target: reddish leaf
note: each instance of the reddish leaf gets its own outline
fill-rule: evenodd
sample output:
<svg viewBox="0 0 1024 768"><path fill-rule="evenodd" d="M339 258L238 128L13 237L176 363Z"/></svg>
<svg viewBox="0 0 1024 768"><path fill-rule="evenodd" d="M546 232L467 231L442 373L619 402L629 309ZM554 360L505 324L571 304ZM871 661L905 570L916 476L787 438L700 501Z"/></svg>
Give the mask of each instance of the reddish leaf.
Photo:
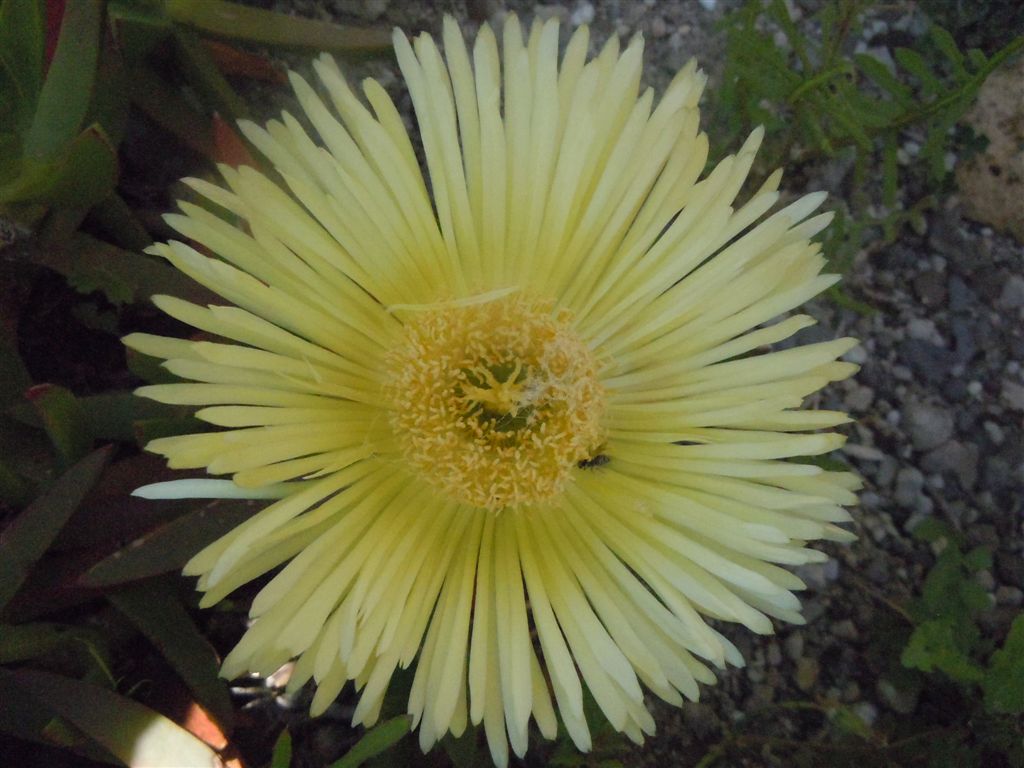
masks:
<svg viewBox="0 0 1024 768"><path fill-rule="evenodd" d="M219 163L223 163L233 167L245 166L258 167L247 147L233 127L221 118L219 114L215 113L212 120L214 143L214 159Z"/></svg>
<svg viewBox="0 0 1024 768"><path fill-rule="evenodd" d="M46 40L45 57L46 67L48 68L53 58L57 45L61 25L65 10L66 0L47 0L46 5Z"/></svg>
<svg viewBox="0 0 1024 768"><path fill-rule="evenodd" d="M283 84L287 82L287 77L267 58L241 50L223 42L204 39L203 43L220 71L226 75L246 77L252 79L278 84Z"/></svg>

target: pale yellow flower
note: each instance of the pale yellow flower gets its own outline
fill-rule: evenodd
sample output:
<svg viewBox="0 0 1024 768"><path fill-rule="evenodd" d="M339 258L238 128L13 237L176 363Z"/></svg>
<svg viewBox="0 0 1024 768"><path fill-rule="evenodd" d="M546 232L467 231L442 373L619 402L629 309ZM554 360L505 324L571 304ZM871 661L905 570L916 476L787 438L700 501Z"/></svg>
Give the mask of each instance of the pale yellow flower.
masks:
<svg viewBox="0 0 1024 768"><path fill-rule="evenodd" d="M197 415L221 431L155 440L149 446L176 467L230 475L230 480L181 481L142 489L146 496L255 496L277 500L189 562L209 606L250 580L287 563L252 602L252 626L224 664L224 674L268 673L297 657L293 686L315 679L314 714L323 711L350 679L362 690L354 721L372 725L395 667L416 665L409 703L423 748L482 721L497 765L526 750L529 719L550 739L560 718L579 749L591 747L582 707L585 686L611 724L638 742L654 729L644 689L670 702L694 699L715 668L743 659L706 618L741 623L759 634L772 632L771 617L798 623L800 579L781 567L823 560L807 540L843 540L857 478L788 459L833 451L844 438L824 430L848 420L841 412L799 410L805 397L856 370L838 358L856 343L848 338L768 353L765 348L814 323L806 314L777 319L835 282L811 237L827 226L821 194L808 195L774 213L780 172L740 204L735 203L761 139L760 131L703 179L708 140L699 130L697 104L705 79L692 63L676 76L659 101L640 85L643 42L610 42L588 62L588 31L579 28L560 59L557 24L534 25L525 44L517 20L508 18L501 48L486 25L469 52L454 21L445 20L443 59L432 38L395 36L396 54L414 103L430 187L399 114L380 84L367 79L360 101L329 56L315 62L323 96L296 74L291 80L315 137L288 113L265 128L241 126L287 187L250 168L222 169L226 188L190 179L193 189L243 222L240 227L188 202L167 222L216 258L176 241L153 249L234 305L202 307L167 297L154 299L163 311L225 341L197 342L133 334L125 342L191 382L142 387L140 394L163 402L204 406Z"/></svg>

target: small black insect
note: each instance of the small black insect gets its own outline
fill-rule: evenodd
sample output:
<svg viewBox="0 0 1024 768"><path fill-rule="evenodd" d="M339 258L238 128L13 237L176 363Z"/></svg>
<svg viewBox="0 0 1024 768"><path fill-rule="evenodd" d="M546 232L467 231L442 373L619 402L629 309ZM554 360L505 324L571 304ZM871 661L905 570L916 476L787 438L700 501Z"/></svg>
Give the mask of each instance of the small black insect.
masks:
<svg viewBox="0 0 1024 768"><path fill-rule="evenodd" d="M607 464L611 461L610 457L603 453L599 453L589 458L579 461L577 465L580 469L590 469L600 467Z"/></svg>

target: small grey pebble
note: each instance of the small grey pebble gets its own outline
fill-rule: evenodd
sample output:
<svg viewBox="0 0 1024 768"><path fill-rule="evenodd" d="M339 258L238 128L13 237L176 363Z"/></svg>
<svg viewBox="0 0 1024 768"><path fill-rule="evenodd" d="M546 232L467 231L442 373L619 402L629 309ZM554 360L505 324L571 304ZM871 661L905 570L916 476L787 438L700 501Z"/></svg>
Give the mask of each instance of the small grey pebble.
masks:
<svg viewBox="0 0 1024 768"><path fill-rule="evenodd" d="M895 481L894 499L899 506L910 509L914 508L924 488L924 475L915 467L904 467L898 471Z"/></svg>
<svg viewBox="0 0 1024 768"><path fill-rule="evenodd" d="M952 436L954 428L954 417L950 411L940 406L915 399L910 399L903 410L903 424L915 448L920 451L926 451L940 446Z"/></svg>
<svg viewBox="0 0 1024 768"><path fill-rule="evenodd" d="M786 655L790 660L795 662L802 657L804 648L804 638L802 632L798 631L794 631L786 637L783 643Z"/></svg>
<svg viewBox="0 0 1024 768"><path fill-rule="evenodd" d="M849 619L844 619L833 624L831 630L833 635L842 639L849 640L855 640L859 637L859 633L853 621Z"/></svg>
<svg viewBox="0 0 1024 768"><path fill-rule="evenodd" d="M797 686L804 692L808 692L814 687L820 673L820 665L816 658L802 657L796 661L796 673L795 677Z"/></svg>
<svg viewBox="0 0 1024 768"><path fill-rule="evenodd" d="M870 727L875 723L878 713L877 707L870 702L864 701L852 705L852 710L864 723Z"/></svg>
<svg viewBox="0 0 1024 768"><path fill-rule="evenodd" d="M909 714L916 709L918 698L918 693L915 689L907 690L899 689L886 679L880 679L876 685L876 691L881 701L893 710L901 714Z"/></svg>
<svg viewBox="0 0 1024 768"><path fill-rule="evenodd" d="M926 454L921 461L921 467L925 470L931 472L950 472L956 477L962 489L967 490L973 489L976 483L978 475L979 451L978 446L972 443L965 443L955 440L950 440Z"/></svg>
<svg viewBox="0 0 1024 768"><path fill-rule="evenodd" d="M1003 285L1000 295L996 302L997 307L1004 310L1013 310L1024 307L1024 277L1017 275L1012 275Z"/></svg>
<svg viewBox="0 0 1024 768"><path fill-rule="evenodd" d="M995 578L990 570L982 570L975 573L973 577L974 582L987 591L993 591L996 586Z"/></svg>
<svg viewBox="0 0 1024 768"><path fill-rule="evenodd" d="M987 435L993 444L997 446L1002 445L1005 439L1005 435L1003 430L997 423L990 421L984 421L982 425Z"/></svg>
<svg viewBox="0 0 1024 768"><path fill-rule="evenodd" d="M1019 384L1008 379L1004 379L1002 383L1001 398L1005 403L1015 410L1020 411L1024 411L1024 385Z"/></svg>

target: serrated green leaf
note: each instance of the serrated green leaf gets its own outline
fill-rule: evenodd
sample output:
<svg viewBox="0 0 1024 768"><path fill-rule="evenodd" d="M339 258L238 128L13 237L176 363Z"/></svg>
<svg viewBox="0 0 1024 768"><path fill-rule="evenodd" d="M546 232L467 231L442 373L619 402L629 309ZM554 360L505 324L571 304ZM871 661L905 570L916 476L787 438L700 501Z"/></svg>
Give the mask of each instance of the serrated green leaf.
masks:
<svg viewBox="0 0 1024 768"><path fill-rule="evenodd" d="M104 587L127 583L178 570L193 556L206 546L251 517L257 507L243 501L214 501L145 534L90 568L78 581L85 587Z"/></svg>
<svg viewBox="0 0 1024 768"><path fill-rule="evenodd" d="M59 532L100 476L112 450L108 447L95 451L60 476L47 491L20 514L0 533L0 612L15 594L36 561L43 555Z"/></svg>
<svg viewBox="0 0 1024 768"><path fill-rule="evenodd" d="M944 87L924 58L916 51L906 48L896 48L893 53L897 62L917 78L926 93L937 94L944 91Z"/></svg>
<svg viewBox="0 0 1024 768"><path fill-rule="evenodd" d="M25 151L27 156L34 160L42 161L56 157L79 133L92 98L101 36L102 4L101 0L79 0L67 3L55 53L42 87L34 117L25 138Z"/></svg>
<svg viewBox="0 0 1024 768"><path fill-rule="evenodd" d="M951 527L945 522L933 517L929 517L921 521L912 531L912 535L918 540L931 543L943 538L950 538L952 533Z"/></svg>
<svg viewBox="0 0 1024 768"><path fill-rule="evenodd" d="M982 546L978 546L969 551L964 557L964 566L971 571L977 571L991 569L993 561L991 551L988 547Z"/></svg>
<svg viewBox="0 0 1024 768"><path fill-rule="evenodd" d="M964 580L960 585L960 601L967 610L976 613L983 611L991 607L992 603L988 592L978 584L972 581Z"/></svg>
<svg viewBox="0 0 1024 768"><path fill-rule="evenodd" d="M984 672L961 648L952 625L945 620L935 620L922 623L915 629L901 655L901 663L908 668L915 668L925 672L940 670L953 679L962 682L980 682L984 676Z"/></svg>
<svg viewBox="0 0 1024 768"><path fill-rule="evenodd" d="M346 27L318 20L292 16L220 0L166 0L166 12L176 22L191 26L204 33L271 46L294 47L347 54L371 54L388 50L391 46L391 32L384 28L366 28Z"/></svg>
<svg viewBox="0 0 1024 768"><path fill-rule="evenodd" d="M929 30L930 35L937 48L945 55L953 67L958 79L964 80L970 76L964 65L964 56L950 33L936 24L932 24Z"/></svg>
<svg viewBox="0 0 1024 768"><path fill-rule="evenodd" d="M883 202L890 208L895 207L898 194L898 175L897 136L896 132L890 131L884 136L882 150L882 170Z"/></svg>
<svg viewBox="0 0 1024 768"><path fill-rule="evenodd" d="M872 56L865 54L855 54L853 58L859 69L881 89L892 96L901 106L906 107L913 103L914 99L911 90L897 79L886 66Z"/></svg>
<svg viewBox="0 0 1024 768"><path fill-rule="evenodd" d="M23 670L15 672L0 670L0 678L19 687L23 696L38 701L64 718L114 755L125 765L152 768L179 768L184 765L200 768L215 768L222 763L211 748L187 731L162 715L132 700L100 687L46 672Z"/></svg>
<svg viewBox="0 0 1024 768"><path fill-rule="evenodd" d="M360 740L339 760L332 764L330 768L358 768L366 761L384 752L393 746L405 736L410 731L412 719L410 715L401 715L378 725L368 730Z"/></svg>
<svg viewBox="0 0 1024 768"><path fill-rule="evenodd" d="M95 438L89 428L82 405L70 391L62 387L50 384L42 384L31 388L26 394L59 456L63 465L67 466L85 456L92 447Z"/></svg>
<svg viewBox="0 0 1024 768"><path fill-rule="evenodd" d="M218 677L219 663L214 651L195 625L166 581L148 580L107 594L107 599L153 644L195 696L197 702L226 730L230 729L233 718L233 710L226 686Z"/></svg>
<svg viewBox="0 0 1024 768"><path fill-rule="evenodd" d="M986 710L993 713L1016 714L1024 713L1024 612L1015 618L1003 646L992 655L982 683Z"/></svg>
<svg viewBox="0 0 1024 768"><path fill-rule="evenodd" d="M866 721L848 706L840 705L829 713L830 722L839 730L867 741L871 740L873 735L871 728Z"/></svg>
<svg viewBox="0 0 1024 768"><path fill-rule="evenodd" d="M967 52L968 59L972 66L977 70L982 70L988 63L988 59L982 51L978 49L969 49Z"/></svg>
<svg viewBox="0 0 1024 768"><path fill-rule="evenodd" d="M0 112L0 126L14 129L19 133L28 128L38 99L43 77L44 35L43 3L39 0L4 0L0 6L0 89L6 77L13 91L10 105ZM11 124L6 121L9 115Z"/></svg>

